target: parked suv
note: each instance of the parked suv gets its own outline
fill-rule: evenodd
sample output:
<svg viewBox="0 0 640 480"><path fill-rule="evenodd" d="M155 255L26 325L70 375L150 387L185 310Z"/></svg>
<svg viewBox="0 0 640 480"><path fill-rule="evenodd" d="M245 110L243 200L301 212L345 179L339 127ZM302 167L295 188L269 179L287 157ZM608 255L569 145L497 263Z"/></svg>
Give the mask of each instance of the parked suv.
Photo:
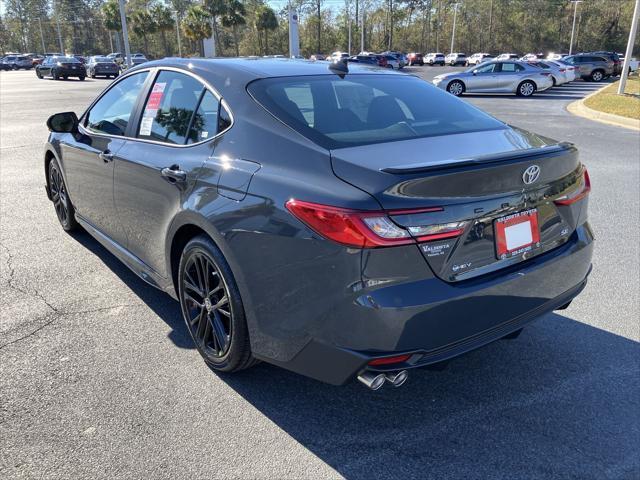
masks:
<svg viewBox="0 0 640 480"><path fill-rule="evenodd" d="M613 63L613 76L618 76L622 73L623 63L622 57L618 53L614 52L600 51L592 52L589 53L604 57L612 61Z"/></svg>
<svg viewBox="0 0 640 480"><path fill-rule="evenodd" d="M423 54L421 53L416 52L412 52L407 55L408 59L408 64L409 66L416 65L424 65L424 61Z"/></svg>
<svg viewBox="0 0 640 480"><path fill-rule="evenodd" d="M7 70L30 69L32 68L32 62L31 58L23 55L12 55L4 58L3 64L3 68Z"/></svg>
<svg viewBox="0 0 640 480"><path fill-rule="evenodd" d="M452 66L461 65L465 66L467 63L467 59L466 54L462 53L449 53L445 58L445 63L446 63Z"/></svg>
<svg viewBox="0 0 640 480"><path fill-rule="evenodd" d="M580 54L567 57L562 61L569 64L574 65L578 70L577 75L586 80L597 82L601 81L614 73L614 62L602 56L598 56L591 54Z"/></svg>
<svg viewBox="0 0 640 480"><path fill-rule="evenodd" d="M438 65L443 66L445 65L445 58L444 54L440 53L430 53L425 56L424 62L432 66L436 64L440 64Z"/></svg>

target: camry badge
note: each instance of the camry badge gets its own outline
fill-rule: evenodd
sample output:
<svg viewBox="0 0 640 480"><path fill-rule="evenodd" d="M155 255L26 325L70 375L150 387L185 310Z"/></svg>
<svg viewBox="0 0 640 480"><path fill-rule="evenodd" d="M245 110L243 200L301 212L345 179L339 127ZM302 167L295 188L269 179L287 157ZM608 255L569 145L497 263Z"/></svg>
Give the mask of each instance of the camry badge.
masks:
<svg viewBox="0 0 640 480"><path fill-rule="evenodd" d="M530 165L524 172L522 176L523 182L528 185L533 183L537 181L539 177L540 173L540 167L537 165Z"/></svg>

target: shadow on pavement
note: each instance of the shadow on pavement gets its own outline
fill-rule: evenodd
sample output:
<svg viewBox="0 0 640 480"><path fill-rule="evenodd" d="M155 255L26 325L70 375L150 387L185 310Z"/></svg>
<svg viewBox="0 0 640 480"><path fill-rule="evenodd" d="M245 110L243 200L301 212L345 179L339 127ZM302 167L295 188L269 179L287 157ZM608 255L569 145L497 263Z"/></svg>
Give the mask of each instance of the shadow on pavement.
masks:
<svg viewBox="0 0 640 480"><path fill-rule="evenodd" d="M375 393L356 382L343 387L333 387L263 364L240 374L220 376L224 381L278 426L346 478L599 478L638 478L640 466L636 448L639 443L640 379L638 364L640 344L555 314L550 314L527 328L517 340L503 340L454 360L446 371L413 370L405 386L397 389L387 386Z"/></svg>
<svg viewBox="0 0 640 480"><path fill-rule="evenodd" d="M172 329L169 337L179 348L195 348L191 337L184 324L179 304L167 294L147 284L135 274L96 240L83 230L72 234L75 240L95 255L111 270L157 315Z"/></svg>

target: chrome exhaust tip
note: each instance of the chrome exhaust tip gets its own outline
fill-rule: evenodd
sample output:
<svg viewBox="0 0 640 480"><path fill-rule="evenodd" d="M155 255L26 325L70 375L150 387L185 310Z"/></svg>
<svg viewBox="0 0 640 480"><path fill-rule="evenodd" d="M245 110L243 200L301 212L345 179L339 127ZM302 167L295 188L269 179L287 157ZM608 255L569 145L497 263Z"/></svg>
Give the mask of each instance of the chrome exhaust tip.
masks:
<svg viewBox="0 0 640 480"><path fill-rule="evenodd" d="M385 374L386 381L390 383L395 387L400 387L405 383L408 378L408 373L406 369L401 371L392 373Z"/></svg>
<svg viewBox="0 0 640 480"><path fill-rule="evenodd" d="M385 384L386 378L384 374L378 372L378 374L366 371L357 376L359 381L372 390L378 390Z"/></svg>

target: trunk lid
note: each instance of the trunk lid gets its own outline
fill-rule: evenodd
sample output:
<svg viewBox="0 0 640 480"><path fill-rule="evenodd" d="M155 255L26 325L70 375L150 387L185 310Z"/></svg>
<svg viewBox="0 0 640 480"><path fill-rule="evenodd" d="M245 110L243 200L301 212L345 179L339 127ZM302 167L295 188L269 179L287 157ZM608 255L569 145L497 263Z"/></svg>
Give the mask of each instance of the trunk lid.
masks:
<svg viewBox="0 0 640 480"><path fill-rule="evenodd" d="M408 228L464 222L463 232L458 236L419 243L418 247L434 273L445 281L456 282L504 268L555 248L568 240L577 226L583 201L562 207L553 201L579 189L585 176L574 147L516 129L505 129L417 139L332 150L331 155L334 172L340 178L374 196L396 224ZM533 244L525 249L509 251L507 256L497 245L505 240L503 232L497 232L496 224L508 225L512 218L528 213L531 218ZM525 171L530 167L537 167L538 177L529 184L525 184Z"/></svg>

